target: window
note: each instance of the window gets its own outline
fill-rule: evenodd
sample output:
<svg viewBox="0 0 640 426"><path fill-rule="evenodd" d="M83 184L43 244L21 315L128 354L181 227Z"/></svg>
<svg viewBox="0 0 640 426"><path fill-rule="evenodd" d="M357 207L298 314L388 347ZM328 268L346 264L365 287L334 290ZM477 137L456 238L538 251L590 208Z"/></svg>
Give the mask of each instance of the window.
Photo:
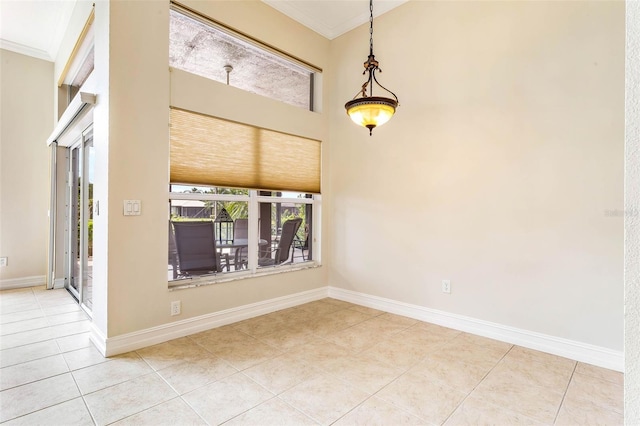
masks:
<svg viewBox="0 0 640 426"><path fill-rule="evenodd" d="M204 186L175 185L171 184L169 198L170 207L168 267L168 278L170 287L206 283L217 280L315 265L317 258L315 252L318 246L314 237L314 216L319 212L319 196L306 193L264 191Z"/></svg>
<svg viewBox="0 0 640 426"><path fill-rule="evenodd" d="M94 11L92 10L65 66L58 81L58 118L60 118L80 89L90 76L94 68L94 30L93 26L94 16Z"/></svg>
<svg viewBox="0 0 640 426"><path fill-rule="evenodd" d="M314 74L321 70L295 59L250 38L237 33L225 27L173 4L170 13L170 66L179 69L260 95L281 101L304 109L313 110ZM229 64L233 70L228 74L225 68Z"/></svg>

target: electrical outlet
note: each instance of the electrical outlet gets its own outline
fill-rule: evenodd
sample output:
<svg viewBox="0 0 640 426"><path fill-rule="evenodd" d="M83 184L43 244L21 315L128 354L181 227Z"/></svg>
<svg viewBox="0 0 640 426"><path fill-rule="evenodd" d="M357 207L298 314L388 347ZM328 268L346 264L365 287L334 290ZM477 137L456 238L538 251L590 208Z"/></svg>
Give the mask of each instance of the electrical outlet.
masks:
<svg viewBox="0 0 640 426"><path fill-rule="evenodd" d="M171 316L179 315L181 312L181 302L179 301L174 301L172 302L171 303Z"/></svg>
<svg viewBox="0 0 640 426"><path fill-rule="evenodd" d="M0 257L0 267L3 267L8 266L8 257Z"/></svg>
<svg viewBox="0 0 640 426"><path fill-rule="evenodd" d="M450 280L442 280L442 292L450 294L451 292L451 284Z"/></svg>

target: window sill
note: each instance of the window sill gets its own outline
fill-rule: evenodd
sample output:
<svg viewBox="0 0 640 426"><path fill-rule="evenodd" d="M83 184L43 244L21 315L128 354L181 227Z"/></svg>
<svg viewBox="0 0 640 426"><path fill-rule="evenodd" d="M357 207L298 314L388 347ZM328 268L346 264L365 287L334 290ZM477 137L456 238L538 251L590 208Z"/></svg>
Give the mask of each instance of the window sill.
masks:
<svg viewBox="0 0 640 426"><path fill-rule="evenodd" d="M190 279L171 281L168 282L168 291L188 289L215 284L260 277L308 269L317 268L321 266L317 261L309 261L301 263L274 267L265 267L258 269L254 275L249 271L244 271L215 275L211 275L204 277L199 277Z"/></svg>

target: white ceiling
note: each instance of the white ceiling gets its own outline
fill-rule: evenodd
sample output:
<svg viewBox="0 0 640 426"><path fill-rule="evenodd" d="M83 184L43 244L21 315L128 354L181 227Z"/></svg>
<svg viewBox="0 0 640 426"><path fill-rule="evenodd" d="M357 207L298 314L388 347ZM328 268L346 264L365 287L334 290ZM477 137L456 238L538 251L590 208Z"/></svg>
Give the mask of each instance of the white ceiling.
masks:
<svg viewBox="0 0 640 426"><path fill-rule="evenodd" d="M0 0L0 48L51 61L56 57L57 53L77 0ZM369 0L262 0L267 4L327 38L332 39L368 21L369 17ZM409 0L375 0L374 5L374 16L378 16L402 4Z"/></svg>
<svg viewBox="0 0 640 426"><path fill-rule="evenodd" d="M67 26L71 17L76 0L0 0L0 48L13 51L46 60L54 60L61 43Z"/></svg>

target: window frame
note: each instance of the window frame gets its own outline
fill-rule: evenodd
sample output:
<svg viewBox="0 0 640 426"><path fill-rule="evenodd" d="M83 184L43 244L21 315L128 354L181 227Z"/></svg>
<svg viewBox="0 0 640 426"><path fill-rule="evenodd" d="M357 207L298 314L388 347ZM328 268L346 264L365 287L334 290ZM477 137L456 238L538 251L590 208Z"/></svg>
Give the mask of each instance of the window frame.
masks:
<svg viewBox="0 0 640 426"><path fill-rule="evenodd" d="M167 281L169 290L174 290L213 284L288 272L317 267L321 266L321 194L311 194L312 198L300 198L258 195L262 190L248 189L249 195L198 193L190 193L168 192L168 200L229 201L248 202L248 266L246 270L192 277L188 279ZM269 267L258 267L258 244L259 238L258 231L259 203L285 203L304 204L311 205L313 210L312 219L312 234L309 242L312 246L313 259L295 263L291 263ZM170 208L167 216L171 217ZM169 250L167 238L167 252Z"/></svg>

